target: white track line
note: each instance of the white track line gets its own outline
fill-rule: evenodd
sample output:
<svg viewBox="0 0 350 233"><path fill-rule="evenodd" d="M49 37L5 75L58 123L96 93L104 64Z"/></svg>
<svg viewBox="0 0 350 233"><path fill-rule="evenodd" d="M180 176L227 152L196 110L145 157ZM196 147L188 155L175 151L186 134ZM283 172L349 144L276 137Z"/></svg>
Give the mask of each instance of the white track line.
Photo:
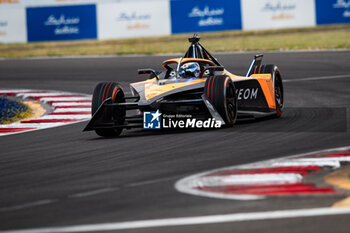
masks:
<svg viewBox="0 0 350 233"><path fill-rule="evenodd" d="M120 189L116 187L109 187L111 188L106 188L100 189L89 191L78 193L70 195L68 196L71 198L78 198L92 196L100 194L114 191Z"/></svg>
<svg viewBox="0 0 350 233"><path fill-rule="evenodd" d="M180 176L171 176L173 177L160 178L158 179L148 180L137 182L131 183L124 186L128 187L134 187L139 186L152 184L156 183L161 182L172 180L179 177Z"/></svg>
<svg viewBox="0 0 350 233"><path fill-rule="evenodd" d="M2 207L0 208L0 212L4 212L17 210L24 209L26 208L39 206L54 203L52 202L56 202L56 200L52 200L48 199L49 200L42 200L33 202L20 205L13 206L7 207Z"/></svg>
<svg viewBox="0 0 350 233"><path fill-rule="evenodd" d="M324 216L350 214L350 208L315 208L311 209L297 209L291 210L269 211L261 212L241 213L217 215L199 216L175 218L159 219L122 222L116 222L97 224L76 225L72 226L60 227L38 228L18 230L0 231L3 233L50 233L54 232L58 233L75 232L84 232L105 231L149 228L179 226L198 225L223 223L248 221L267 220L281 219L307 217Z"/></svg>
<svg viewBox="0 0 350 233"><path fill-rule="evenodd" d="M350 77L349 73L348 75L341 75L329 76L317 77L303 78L297 79L293 79L283 80L283 82L290 82L307 81L322 80L333 79L337 79L350 78Z"/></svg>

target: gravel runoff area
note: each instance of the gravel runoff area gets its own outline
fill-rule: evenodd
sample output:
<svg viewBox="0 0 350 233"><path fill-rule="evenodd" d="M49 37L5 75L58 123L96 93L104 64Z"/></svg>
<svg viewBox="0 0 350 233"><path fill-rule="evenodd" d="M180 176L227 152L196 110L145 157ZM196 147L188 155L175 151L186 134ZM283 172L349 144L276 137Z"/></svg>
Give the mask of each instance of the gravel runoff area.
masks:
<svg viewBox="0 0 350 233"><path fill-rule="evenodd" d="M0 124L6 124L20 120L28 117L31 115L31 111L29 107L20 101L11 98L11 99L4 97L0 96Z"/></svg>

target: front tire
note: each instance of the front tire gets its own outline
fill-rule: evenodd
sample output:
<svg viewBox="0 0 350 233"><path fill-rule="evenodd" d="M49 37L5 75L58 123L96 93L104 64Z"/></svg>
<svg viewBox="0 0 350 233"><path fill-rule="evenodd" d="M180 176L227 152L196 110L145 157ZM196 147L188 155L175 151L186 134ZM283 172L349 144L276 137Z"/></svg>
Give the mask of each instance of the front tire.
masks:
<svg viewBox="0 0 350 233"><path fill-rule="evenodd" d="M102 82L97 85L94 90L92 101L92 115L94 115L97 110L106 99L111 98L112 103L120 103L125 102L124 97L124 93L121 87L118 83L112 82ZM115 121L119 124L123 124L125 119L125 109L120 108L116 108L112 109L106 108L103 113L102 120L106 122ZM123 128L107 128L105 129L96 129L95 131L97 135L105 137L114 137L119 136L122 132Z"/></svg>
<svg viewBox="0 0 350 233"><path fill-rule="evenodd" d="M226 126L232 126L236 122L238 106L237 101L235 88L234 84L228 76L220 75L216 76L207 78L205 85L204 93L208 99L211 103L216 109L225 122Z"/></svg>
<svg viewBox="0 0 350 233"><path fill-rule="evenodd" d="M283 89L283 85L280 73L277 67L276 66L275 75L275 80L274 87L275 95L276 111L276 115L277 117L281 117L283 110L284 107L283 102L284 94Z"/></svg>

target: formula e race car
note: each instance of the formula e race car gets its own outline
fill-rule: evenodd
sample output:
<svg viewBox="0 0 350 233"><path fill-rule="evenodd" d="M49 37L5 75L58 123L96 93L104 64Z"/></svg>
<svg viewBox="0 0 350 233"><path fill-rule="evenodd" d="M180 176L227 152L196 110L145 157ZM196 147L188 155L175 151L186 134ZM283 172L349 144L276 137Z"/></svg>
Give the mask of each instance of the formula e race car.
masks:
<svg viewBox="0 0 350 233"><path fill-rule="evenodd" d="M188 114L197 119L215 119L225 126L232 126L236 121L237 117L256 117L272 115L280 117L283 110L283 85L280 71L276 65L261 65L263 55L256 55L248 70L246 76L238 76L227 71L199 42L200 38L196 34L188 40L192 44L183 57L164 61L162 65L165 70L158 72L152 69L139 69L138 74L143 75L149 75L148 80L130 84L131 94L127 95L124 88L118 82L109 82L99 83L94 90L92 101L92 118L83 131L95 130L98 135L108 137L120 135L123 129L138 128L144 127L144 113L152 111L159 115L152 114L156 118L161 114L171 115Z"/></svg>

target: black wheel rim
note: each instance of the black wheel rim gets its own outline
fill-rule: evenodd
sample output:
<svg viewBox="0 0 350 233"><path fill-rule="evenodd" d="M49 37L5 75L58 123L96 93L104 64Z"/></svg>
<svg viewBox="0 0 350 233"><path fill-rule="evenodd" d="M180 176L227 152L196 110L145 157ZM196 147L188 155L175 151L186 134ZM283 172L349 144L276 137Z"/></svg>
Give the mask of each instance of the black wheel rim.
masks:
<svg viewBox="0 0 350 233"><path fill-rule="evenodd" d="M283 93L281 83L280 84L280 79L278 78L276 78L275 93L276 104L279 109L282 109L283 105Z"/></svg>
<svg viewBox="0 0 350 233"><path fill-rule="evenodd" d="M235 95L233 87L229 83L226 88L226 100L227 114L229 123L233 123L232 122L235 118L236 112L236 108Z"/></svg>

